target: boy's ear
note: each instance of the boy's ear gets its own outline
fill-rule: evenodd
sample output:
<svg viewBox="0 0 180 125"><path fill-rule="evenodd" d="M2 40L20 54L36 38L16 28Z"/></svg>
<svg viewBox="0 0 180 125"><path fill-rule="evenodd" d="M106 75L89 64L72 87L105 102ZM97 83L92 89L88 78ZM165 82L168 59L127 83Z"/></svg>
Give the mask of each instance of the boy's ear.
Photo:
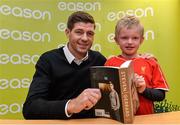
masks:
<svg viewBox="0 0 180 125"><path fill-rule="evenodd" d="M114 39L116 43L117 45L118 43L117 38L115 36Z"/></svg>
<svg viewBox="0 0 180 125"><path fill-rule="evenodd" d="M142 44L144 40L144 37L142 35L140 42L140 44Z"/></svg>

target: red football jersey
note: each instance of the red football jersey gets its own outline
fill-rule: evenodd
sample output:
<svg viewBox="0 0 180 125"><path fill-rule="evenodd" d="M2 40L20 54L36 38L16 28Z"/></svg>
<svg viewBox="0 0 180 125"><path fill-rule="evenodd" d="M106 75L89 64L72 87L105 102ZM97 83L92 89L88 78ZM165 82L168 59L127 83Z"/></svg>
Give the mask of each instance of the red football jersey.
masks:
<svg viewBox="0 0 180 125"><path fill-rule="evenodd" d="M149 88L159 89L164 90L169 90L169 88L162 71L160 67L160 66L155 59L149 58L151 59L137 58L133 58L131 59L133 63L134 72L144 77L146 83L146 87ZM154 108L153 101L150 100L146 98L139 94L138 93L140 104L139 108L136 114L137 115L151 114L154 113ZM130 59L127 59L121 56L114 56L116 57L112 57L106 61L105 66L115 66L120 67L120 65Z"/></svg>

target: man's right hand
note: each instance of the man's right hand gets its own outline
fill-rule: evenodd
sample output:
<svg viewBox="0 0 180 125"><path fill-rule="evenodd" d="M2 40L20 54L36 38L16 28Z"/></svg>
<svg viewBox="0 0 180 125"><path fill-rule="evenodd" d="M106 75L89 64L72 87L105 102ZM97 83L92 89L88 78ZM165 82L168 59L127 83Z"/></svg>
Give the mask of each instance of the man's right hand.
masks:
<svg viewBox="0 0 180 125"><path fill-rule="evenodd" d="M69 101L71 102L68 103L67 110L68 114L78 113L85 109L85 110L89 110L90 109L98 102L101 97L101 93L99 89L91 88L87 88L89 89L86 89L77 97Z"/></svg>

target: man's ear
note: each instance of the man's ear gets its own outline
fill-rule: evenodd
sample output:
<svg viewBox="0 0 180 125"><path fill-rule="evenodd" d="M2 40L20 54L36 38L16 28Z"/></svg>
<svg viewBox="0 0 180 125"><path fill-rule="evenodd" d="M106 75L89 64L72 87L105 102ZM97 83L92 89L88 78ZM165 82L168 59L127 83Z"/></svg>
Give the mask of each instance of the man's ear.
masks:
<svg viewBox="0 0 180 125"><path fill-rule="evenodd" d="M65 33L68 38L69 37L70 31L67 27L65 30Z"/></svg>
<svg viewBox="0 0 180 125"><path fill-rule="evenodd" d="M116 37L114 37L115 42L116 41Z"/></svg>

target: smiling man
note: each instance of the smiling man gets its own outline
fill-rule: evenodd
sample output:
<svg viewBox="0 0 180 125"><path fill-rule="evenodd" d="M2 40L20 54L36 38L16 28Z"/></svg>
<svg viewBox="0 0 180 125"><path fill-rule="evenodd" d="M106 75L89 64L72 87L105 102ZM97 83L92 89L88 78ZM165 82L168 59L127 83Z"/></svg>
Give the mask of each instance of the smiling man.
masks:
<svg viewBox="0 0 180 125"><path fill-rule="evenodd" d="M36 64L36 70L31 84L29 90L26 100L23 107L23 114L25 119L60 119L79 118L83 118L94 117L94 113L92 108L98 101L101 97L100 90L91 88L89 67L94 66L104 65L106 59L103 55L98 52L90 50L93 43L95 31L95 22L92 16L85 12L80 11L72 13L69 17L67 24L67 28L65 31L68 41L66 46L43 53Z"/></svg>

